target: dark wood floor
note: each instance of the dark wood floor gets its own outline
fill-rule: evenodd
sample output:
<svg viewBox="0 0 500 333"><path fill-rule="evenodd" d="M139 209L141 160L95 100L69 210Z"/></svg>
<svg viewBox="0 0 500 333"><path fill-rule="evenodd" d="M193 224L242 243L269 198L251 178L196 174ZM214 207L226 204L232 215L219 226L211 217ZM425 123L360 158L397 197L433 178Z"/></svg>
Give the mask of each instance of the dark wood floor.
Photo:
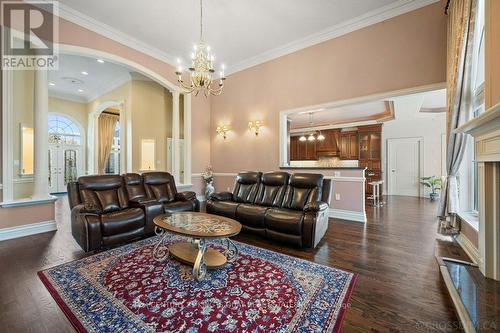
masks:
<svg viewBox="0 0 500 333"><path fill-rule="evenodd" d="M315 250L305 251L286 247L247 235L238 236L237 240L313 261L318 263L356 272L359 276L343 326L343 332L456 332L458 323L451 301L441 279L435 259L435 250L445 256L466 259L465 254L457 245L446 240L436 241L436 205L427 200L409 197L388 197L386 207L378 209L367 207L368 220L367 224L332 219L327 235ZM0 332L72 332L72 327L37 277L37 271L86 256L71 237L69 225L69 210L66 199L59 199L56 210L59 231L0 242Z"/></svg>

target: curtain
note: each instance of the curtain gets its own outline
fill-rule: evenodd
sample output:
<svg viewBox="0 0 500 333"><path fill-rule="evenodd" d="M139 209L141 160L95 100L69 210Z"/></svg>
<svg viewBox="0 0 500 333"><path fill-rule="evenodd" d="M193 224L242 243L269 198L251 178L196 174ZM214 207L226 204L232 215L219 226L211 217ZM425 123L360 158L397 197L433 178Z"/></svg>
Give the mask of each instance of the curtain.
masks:
<svg viewBox="0 0 500 333"><path fill-rule="evenodd" d="M116 124L120 118L116 115L102 114L99 116L98 129L98 140L99 144L98 159L98 170L99 174L105 174L105 167L111 151L115 129Z"/></svg>
<svg viewBox="0 0 500 333"><path fill-rule="evenodd" d="M441 220L438 231L442 234L453 234L458 232L456 213L460 212L459 201L459 181L457 176L469 139L468 134L456 133L452 131L469 120L471 115L472 87L473 46L476 5L476 0L451 0L449 8L447 46L447 135L447 153L446 160L447 176L444 182L439 206L438 215Z"/></svg>

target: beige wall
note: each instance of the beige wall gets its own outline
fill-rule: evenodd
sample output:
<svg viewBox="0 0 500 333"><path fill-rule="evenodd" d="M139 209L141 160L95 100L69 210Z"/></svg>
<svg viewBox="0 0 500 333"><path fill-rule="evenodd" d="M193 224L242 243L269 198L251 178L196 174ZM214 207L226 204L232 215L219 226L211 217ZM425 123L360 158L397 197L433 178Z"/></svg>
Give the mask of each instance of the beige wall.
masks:
<svg viewBox="0 0 500 333"><path fill-rule="evenodd" d="M78 122L78 124L82 126L85 132L87 131L88 114L87 113L87 104L83 103L66 100L53 97L49 97L49 112L53 112L58 113L69 116L72 119Z"/></svg>
<svg viewBox="0 0 500 333"><path fill-rule="evenodd" d="M171 121L172 107L172 94L166 89L154 82L146 81L132 81L132 162L133 172L138 172L141 168L141 139L154 139L156 143L155 148L156 166L156 170L167 171L167 138L171 136L171 132L172 125Z"/></svg>
<svg viewBox="0 0 500 333"><path fill-rule="evenodd" d="M444 82L446 62L446 19L444 13L444 3L440 2L368 27L228 76L224 94L211 99L211 160L216 172L237 172L243 170L273 170L279 167L279 112L283 110L426 85ZM249 120L261 119L266 126L257 138L249 132L247 126ZM226 141L215 135L215 127L222 123L229 124L233 129Z"/></svg>
<svg viewBox="0 0 500 333"><path fill-rule="evenodd" d="M486 0L486 10L485 33L485 67L485 103L486 110L500 102L500 20L498 19L500 16L500 1L496 0Z"/></svg>

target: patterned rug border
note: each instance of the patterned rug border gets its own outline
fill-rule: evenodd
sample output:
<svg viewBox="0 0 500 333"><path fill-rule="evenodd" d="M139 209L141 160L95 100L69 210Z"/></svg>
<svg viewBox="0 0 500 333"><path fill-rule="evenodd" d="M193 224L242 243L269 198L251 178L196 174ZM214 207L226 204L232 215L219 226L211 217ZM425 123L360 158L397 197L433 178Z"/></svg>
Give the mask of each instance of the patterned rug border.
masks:
<svg viewBox="0 0 500 333"><path fill-rule="evenodd" d="M37 272L37 275L64 314L75 330L79 333L89 333L77 317L61 297L45 273L47 271L77 261L84 260L110 252L114 252L126 247L135 248L144 245L156 236L143 239L103 251L100 251L89 256L73 260L46 268ZM352 296L353 290L359 276L359 274L343 269L318 263L283 253L263 248L242 242L234 241L234 243L255 249L259 251L274 253L312 265L319 266L342 271L352 274L352 277L350 281L344 297L334 326L330 332L333 333L340 333L345 315L348 308L346 305L348 304ZM325 327L323 332L327 332L328 327Z"/></svg>

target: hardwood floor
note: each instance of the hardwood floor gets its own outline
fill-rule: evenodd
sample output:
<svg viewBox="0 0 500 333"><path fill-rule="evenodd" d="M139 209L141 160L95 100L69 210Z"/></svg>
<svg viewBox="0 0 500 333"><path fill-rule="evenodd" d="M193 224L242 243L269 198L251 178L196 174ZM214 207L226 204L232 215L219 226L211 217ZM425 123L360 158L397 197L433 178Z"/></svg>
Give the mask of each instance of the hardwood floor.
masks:
<svg viewBox="0 0 500 333"><path fill-rule="evenodd" d="M382 208L367 207L368 223L364 225L360 223L340 220L331 220L327 235L315 250L304 251L279 245L250 235L239 235L237 240L327 265L356 272L359 276L341 332L456 332L458 323L451 301L440 276L435 258L435 251L450 257L466 259L465 253L456 244L445 241L436 242L436 204L423 199L408 197L386 197L387 205ZM59 231L0 242L0 332L72 332L72 327L36 275L37 271L87 256L73 240L70 233L69 210L66 198L61 198L57 203L56 215L59 226Z"/></svg>

